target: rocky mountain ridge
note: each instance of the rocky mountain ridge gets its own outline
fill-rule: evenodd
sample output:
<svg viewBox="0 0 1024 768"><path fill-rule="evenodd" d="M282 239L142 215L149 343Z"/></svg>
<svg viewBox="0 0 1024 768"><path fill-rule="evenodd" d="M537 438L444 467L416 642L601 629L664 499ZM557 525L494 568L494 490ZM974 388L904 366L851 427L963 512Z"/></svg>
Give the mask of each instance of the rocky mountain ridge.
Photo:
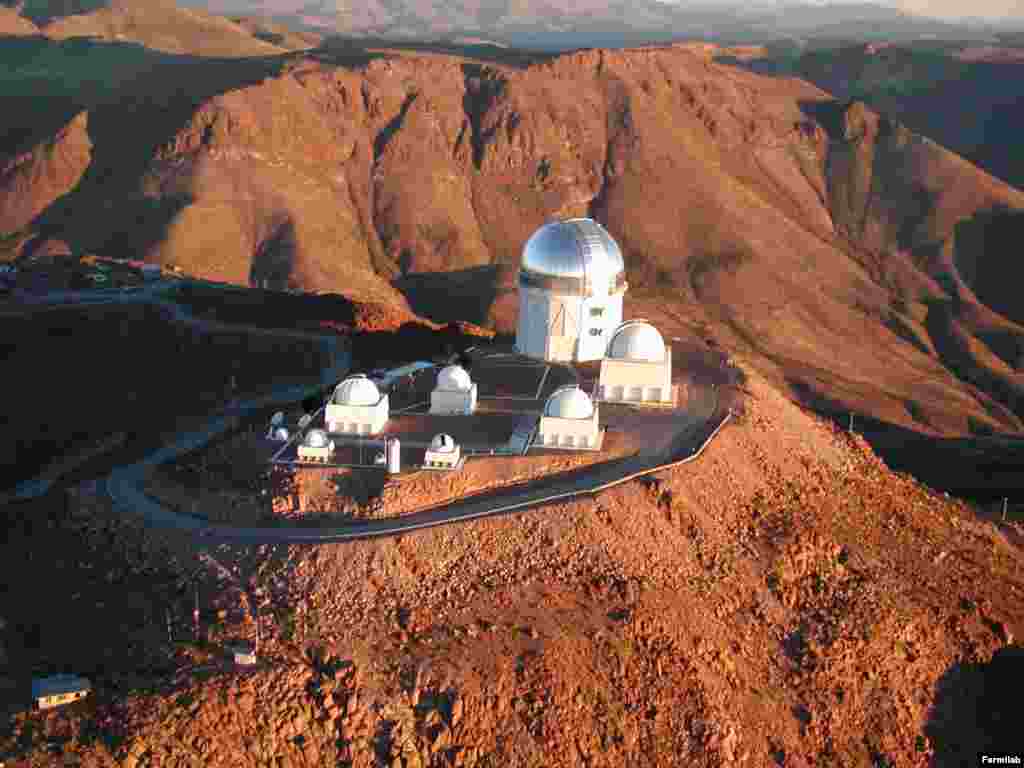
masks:
<svg viewBox="0 0 1024 768"><path fill-rule="evenodd" d="M183 267L192 274L239 284L338 293L380 304L408 305L431 320L484 322L505 333L515 326L514 270L523 241L550 216L591 215L602 221L623 246L635 310L649 315L660 299L773 370L778 383L836 409L860 410L919 429L957 434L1022 429L1022 319L1006 289L1018 276L1006 234L1019 228L1024 195L901 125L857 103L842 104L803 80L760 76L713 60L704 46L682 45L624 51L585 51L512 64L418 51L331 48L281 59L217 63L186 58L156 63L112 101L98 101L88 109L91 155L82 177L33 175L32 206L6 209L5 228L36 230L66 240L75 251L137 256ZM53 140L46 138L17 168L47 163ZM24 182L25 173L10 175L9 190Z"/></svg>

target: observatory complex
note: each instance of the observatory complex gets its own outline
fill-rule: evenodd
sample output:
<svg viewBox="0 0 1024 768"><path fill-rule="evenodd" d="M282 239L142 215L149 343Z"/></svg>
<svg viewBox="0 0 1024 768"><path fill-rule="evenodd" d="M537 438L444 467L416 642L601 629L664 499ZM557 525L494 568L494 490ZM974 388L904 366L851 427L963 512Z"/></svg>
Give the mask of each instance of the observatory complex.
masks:
<svg viewBox="0 0 1024 768"><path fill-rule="evenodd" d="M678 387L672 380L672 352L655 326L641 319L623 321L623 299L627 288L623 255L617 243L599 223L584 217L546 223L525 242L519 274L520 310L514 349L476 346L462 354L463 365L415 362L371 379L362 373L348 376L335 389L323 411L321 425L294 437L278 423L271 424L270 439L286 443L271 460L277 463L355 467L384 462L391 473L398 472L401 465L430 470L459 470L469 456L521 456L531 451L622 452L624 444L646 452L671 442L687 415L676 410ZM636 406L661 406L640 415Z"/></svg>

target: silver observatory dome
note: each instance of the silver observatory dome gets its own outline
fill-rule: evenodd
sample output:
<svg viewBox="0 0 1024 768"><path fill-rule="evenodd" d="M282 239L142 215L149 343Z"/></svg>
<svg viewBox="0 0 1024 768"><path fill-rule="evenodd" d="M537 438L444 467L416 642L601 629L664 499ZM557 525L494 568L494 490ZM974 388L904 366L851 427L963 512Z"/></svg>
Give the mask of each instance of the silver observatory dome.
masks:
<svg viewBox="0 0 1024 768"><path fill-rule="evenodd" d="M617 243L599 223L589 218L575 218L546 224L535 232L525 244L521 263L520 284L575 295L592 295L602 283L608 287L599 293L613 293L625 287L625 267L622 253Z"/></svg>

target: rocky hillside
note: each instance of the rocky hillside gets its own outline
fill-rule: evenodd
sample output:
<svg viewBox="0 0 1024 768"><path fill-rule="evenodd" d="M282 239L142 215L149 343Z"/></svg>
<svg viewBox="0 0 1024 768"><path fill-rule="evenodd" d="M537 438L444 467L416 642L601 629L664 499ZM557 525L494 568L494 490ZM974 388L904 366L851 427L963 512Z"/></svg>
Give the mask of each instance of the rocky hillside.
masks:
<svg viewBox="0 0 1024 768"><path fill-rule="evenodd" d="M15 9L0 4L0 36L27 36L40 34L38 28L29 20L20 15Z"/></svg>
<svg viewBox="0 0 1024 768"><path fill-rule="evenodd" d="M787 70L814 83L838 97L863 99L872 107L903 122L1018 188L1024 187L1024 162L1016 148L1016 139L1024 125L1024 90L1021 85L1024 68L1024 50L1017 48L970 48L960 51L953 44L920 43L916 46L891 45L877 48L854 46L812 51L784 65ZM950 103L960 104L960 109L951 111L942 108Z"/></svg>
<svg viewBox="0 0 1024 768"><path fill-rule="evenodd" d="M380 303L400 302L400 290L417 313L439 321L468 320L511 331L515 322L514 268L527 235L551 216L592 215L604 222L623 246L635 307L665 307L757 360L782 386L829 411L854 410L918 430L959 434L1022 429L1024 330L1011 286L1020 281L1013 249L1024 195L894 120L882 118L859 102L844 105L803 81L758 75L714 61L706 45L612 52L597 50L535 60L509 54L509 63L394 50L324 50L301 58L211 62L167 56L133 62L133 77L105 90L62 96L88 109L89 163L84 176L12 173L6 199L38 201L5 209L4 226L58 236L78 251L140 256L228 282L340 293ZM37 140L36 148L8 168L47 168L56 139ZM36 77L27 57L19 72Z"/></svg>
<svg viewBox="0 0 1024 768"><path fill-rule="evenodd" d="M1014 696L1003 697L1021 673L1024 612L1020 527L981 520L973 510L889 472L862 440L806 414L746 365L745 412L714 442L700 461L584 499L503 517L390 539L294 549L218 547L218 562L260 589L265 665L253 672L233 671L220 660L225 640L255 634L242 593L202 583L203 625L216 642L200 648L184 641L191 625L180 622L176 676L166 669L146 677L133 656L130 675L108 651L129 630L134 653L163 644L140 611L118 622L93 622L74 647L76 667L94 674L100 686L94 699L51 714L13 717L0 745L35 766L52 765L58 753L76 756L83 767L352 765L357 766L565 766L874 765L955 768L1012 737ZM106 520L102 501L83 489L70 498L70 522L37 529L37 541L51 541L63 526ZM109 539L166 565L170 550L186 573L197 566L171 539L143 548L134 527ZM22 557L5 560L8 579L30 580L37 571L82 569L82 555L57 564ZM191 616L192 592L153 587L154 612ZM36 650L12 646L11 665L25 664ZM49 612L64 616L63 598L55 588ZM43 634L43 652L61 647L60 637ZM84 605L98 597L83 574ZM17 601L7 611L28 611L28 601ZM12 612L11 625L28 620Z"/></svg>
<svg viewBox="0 0 1024 768"><path fill-rule="evenodd" d="M169 0L79 0L73 3L62 0L29 0L24 4L23 15L36 21L44 35L54 40L87 37L110 41L133 42L157 51L215 57L261 56L280 54L286 49L256 35L254 30L198 9L186 9Z"/></svg>

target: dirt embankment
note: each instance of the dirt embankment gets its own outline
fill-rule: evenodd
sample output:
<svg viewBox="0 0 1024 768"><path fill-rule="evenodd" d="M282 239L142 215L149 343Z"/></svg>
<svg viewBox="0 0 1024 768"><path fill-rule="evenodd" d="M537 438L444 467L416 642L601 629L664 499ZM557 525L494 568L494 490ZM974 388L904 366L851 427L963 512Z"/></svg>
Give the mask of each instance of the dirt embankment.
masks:
<svg viewBox="0 0 1024 768"><path fill-rule="evenodd" d="M259 765L278 756L287 764L348 759L356 766L526 765L540 757L555 766L778 764L813 766L822 762L953 768L969 754L1008 739L1006 711L989 699L992 676L1019 673L1024 576L1019 529L981 521L973 510L888 471L864 443L801 411L744 364L748 374L744 414L721 434L699 462L583 500L387 540L291 549L288 568L263 579L282 586L262 611L270 668L252 675L218 672L185 688L121 701L125 737L111 754L104 745L76 746L84 765ZM249 573L262 554L243 548L225 548L217 557ZM299 642L341 662L312 665L288 650ZM77 717L73 708L50 718L48 728Z"/></svg>

